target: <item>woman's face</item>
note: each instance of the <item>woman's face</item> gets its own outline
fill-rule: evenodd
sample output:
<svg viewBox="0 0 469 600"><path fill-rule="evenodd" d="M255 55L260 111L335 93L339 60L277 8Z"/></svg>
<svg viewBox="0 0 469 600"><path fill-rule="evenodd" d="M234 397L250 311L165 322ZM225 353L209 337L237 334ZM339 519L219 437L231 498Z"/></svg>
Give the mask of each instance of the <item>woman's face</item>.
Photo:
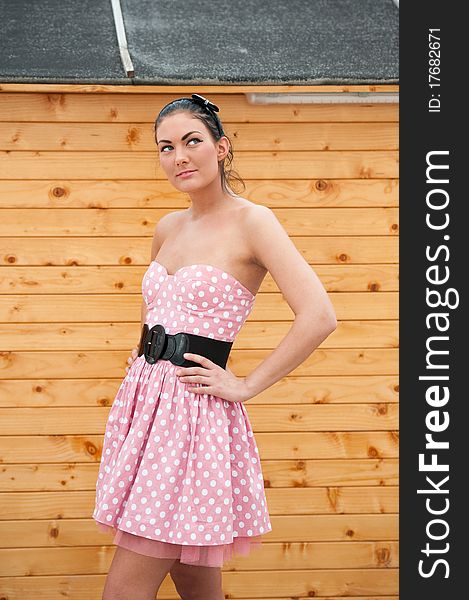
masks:
<svg viewBox="0 0 469 600"><path fill-rule="evenodd" d="M187 110L166 116L157 128L157 141L160 164L170 182L179 190L187 192L205 187L220 177L219 170L219 161L225 157L229 149L229 140L224 136L216 143L204 123L200 119L193 117ZM195 171L187 177L177 175L184 171Z"/></svg>

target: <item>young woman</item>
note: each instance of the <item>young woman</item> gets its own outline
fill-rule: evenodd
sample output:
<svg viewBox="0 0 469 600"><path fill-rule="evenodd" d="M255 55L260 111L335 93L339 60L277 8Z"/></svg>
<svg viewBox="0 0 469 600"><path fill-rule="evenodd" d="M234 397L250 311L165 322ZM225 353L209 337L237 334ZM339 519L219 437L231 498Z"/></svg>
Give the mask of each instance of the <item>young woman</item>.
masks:
<svg viewBox="0 0 469 600"><path fill-rule="evenodd" d="M183 599L222 600L221 566L234 555L245 555L261 545L261 535L271 531L258 450L244 403L291 372L336 328L336 314L323 286L270 209L237 195L228 183L242 180L225 165L233 160L230 144L217 114L218 107L200 95L170 101L160 112L154 126L160 164L172 186L190 197L190 207L164 215L156 225L151 252L151 261L142 281L142 330L138 349L133 349L125 377L114 400L106 427L93 516L101 530L115 531L116 550L106 582L103 599L152 600L168 571ZM252 309L258 289L268 270L295 314L293 325L275 350L246 376L237 376L225 365L232 343Z"/></svg>

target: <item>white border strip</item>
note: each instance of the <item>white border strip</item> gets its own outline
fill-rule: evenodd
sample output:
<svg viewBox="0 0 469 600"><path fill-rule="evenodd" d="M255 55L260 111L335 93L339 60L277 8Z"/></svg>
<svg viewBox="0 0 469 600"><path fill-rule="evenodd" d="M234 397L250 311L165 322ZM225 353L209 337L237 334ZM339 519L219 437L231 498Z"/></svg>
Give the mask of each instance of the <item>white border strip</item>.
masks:
<svg viewBox="0 0 469 600"><path fill-rule="evenodd" d="M111 0L114 20L117 35L121 61L127 77L134 77L134 68L128 49L124 25L121 7L120 0Z"/></svg>
<svg viewBox="0 0 469 600"><path fill-rule="evenodd" d="M247 92L246 96L249 104L313 104L358 103L390 103L395 104L399 103L399 92L385 92L381 93L375 92L352 92L300 93L251 93Z"/></svg>

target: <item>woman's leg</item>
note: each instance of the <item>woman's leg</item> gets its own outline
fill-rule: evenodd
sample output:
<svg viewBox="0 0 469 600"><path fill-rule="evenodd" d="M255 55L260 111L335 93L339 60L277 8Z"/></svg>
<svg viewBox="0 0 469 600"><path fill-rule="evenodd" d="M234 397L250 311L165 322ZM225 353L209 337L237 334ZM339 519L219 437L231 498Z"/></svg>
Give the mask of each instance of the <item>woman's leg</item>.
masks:
<svg viewBox="0 0 469 600"><path fill-rule="evenodd" d="M117 546L106 580L101 600L154 600L159 587L173 564L177 559L156 558L136 553L122 547Z"/></svg>
<svg viewBox="0 0 469 600"><path fill-rule="evenodd" d="M176 589L182 600L224 600L224 596L222 588L222 576L220 567L208 567L189 565L182 563L177 559L170 569L170 575L175 585Z"/></svg>

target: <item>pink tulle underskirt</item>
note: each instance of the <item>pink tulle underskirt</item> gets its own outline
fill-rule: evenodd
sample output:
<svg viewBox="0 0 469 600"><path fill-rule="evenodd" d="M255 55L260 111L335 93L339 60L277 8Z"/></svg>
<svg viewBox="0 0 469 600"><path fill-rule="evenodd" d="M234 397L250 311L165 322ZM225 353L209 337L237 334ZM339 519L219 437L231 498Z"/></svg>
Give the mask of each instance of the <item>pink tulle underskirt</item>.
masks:
<svg viewBox="0 0 469 600"><path fill-rule="evenodd" d="M262 548L262 535L246 537L238 536L229 544L206 546L167 543L159 540L155 540L132 534L99 522L94 521L101 532L107 533L111 532L115 533L113 543L137 553L158 558L177 558L182 563L190 565L213 567L222 567L224 563L239 555L246 556L253 550Z"/></svg>

